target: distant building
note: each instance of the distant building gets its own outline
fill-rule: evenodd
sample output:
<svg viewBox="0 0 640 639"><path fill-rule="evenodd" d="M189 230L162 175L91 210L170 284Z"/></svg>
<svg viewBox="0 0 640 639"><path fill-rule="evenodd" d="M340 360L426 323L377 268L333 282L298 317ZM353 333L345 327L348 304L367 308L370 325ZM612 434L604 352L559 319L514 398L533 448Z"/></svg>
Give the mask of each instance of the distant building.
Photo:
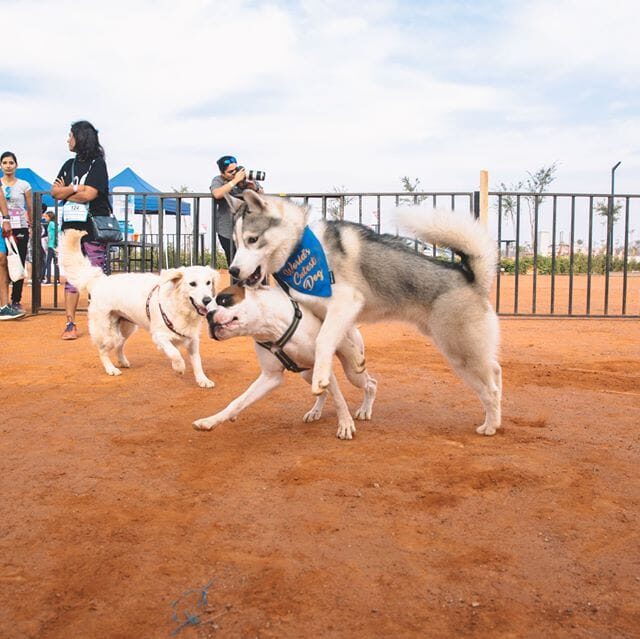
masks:
<svg viewBox="0 0 640 639"><path fill-rule="evenodd" d="M538 255L548 256L551 255L552 249L551 240L551 236L550 232L545 230L538 231L537 246L537 251Z"/></svg>

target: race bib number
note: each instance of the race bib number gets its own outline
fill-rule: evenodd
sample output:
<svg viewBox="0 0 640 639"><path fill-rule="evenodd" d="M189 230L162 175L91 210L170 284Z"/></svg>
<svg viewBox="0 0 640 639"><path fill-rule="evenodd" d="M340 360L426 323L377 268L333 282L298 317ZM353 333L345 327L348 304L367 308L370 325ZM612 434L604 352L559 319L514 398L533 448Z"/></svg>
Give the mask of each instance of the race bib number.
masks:
<svg viewBox="0 0 640 639"><path fill-rule="evenodd" d="M84 203L70 202L66 202L63 207L63 220L66 222L86 222L88 217L88 205Z"/></svg>
<svg viewBox="0 0 640 639"><path fill-rule="evenodd" d="M22 215L23 211L20 209L9 209L10 223L12 228L16 229L23 227L22 220Z"/></svg>

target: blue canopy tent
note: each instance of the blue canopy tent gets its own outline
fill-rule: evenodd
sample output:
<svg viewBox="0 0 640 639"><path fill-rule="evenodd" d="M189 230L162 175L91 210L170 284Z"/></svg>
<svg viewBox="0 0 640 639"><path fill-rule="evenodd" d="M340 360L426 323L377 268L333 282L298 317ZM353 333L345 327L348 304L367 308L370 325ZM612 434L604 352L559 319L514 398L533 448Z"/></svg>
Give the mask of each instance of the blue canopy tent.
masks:
<svg viewBox="0 0 640 639"><path fill-rule="evenodd" d="M131 168L128 167L109 180L109 187L112 192L117 187L129 187L136 193L160 193L161 191L151 185L134 172ZM159 206L159 198L154 196L139 196L135 195L135 213L140 214L144 212L157 215ZM167 198L163 200L163 208L165 213L176 215L177 202L175 198ZM190 215L191 211L191 205L186 202L181 202L181 216Z"/></svg>
<svg viewBox="0 0 640 639"><path fill-rule="evenodd" d="M42 199L43 203L49 207L55 206L55 201L49 193L53 185L45 180L31 169L29 168L17 168L15 174L17 178L27 181L31 186L32 192L46 192Z"/></svg>

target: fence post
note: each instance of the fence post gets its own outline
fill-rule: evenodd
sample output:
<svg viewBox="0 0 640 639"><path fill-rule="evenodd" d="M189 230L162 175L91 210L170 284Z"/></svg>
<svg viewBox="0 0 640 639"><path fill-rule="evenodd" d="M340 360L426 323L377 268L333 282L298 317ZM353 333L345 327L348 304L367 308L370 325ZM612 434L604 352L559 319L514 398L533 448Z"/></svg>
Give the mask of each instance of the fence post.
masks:
<svg viewBox="0 0 640 639"><path fill-rule="evenodd" d="M488 226L488 205L489 201L488 196L488 170L480 170L479 199L479 220L486 226Z"/></svg>
<svg viewBox="0 0 640 639"><path fill-rule="evenodd" d="M42 202L43 196L41 192L33 191L32 196L32 235L29 239L32 246L32 260L31 277L32 281L31 300L32 312L34 315L38 313L42 305L41 294L41 284L43 267L42 244L41 246L42 226L41 220L42 216ZM54 273L54 284L56 280L56 276Z"/></svg>
<svg viewBox="0 0 640 639"><path fill-rule="evenodd" d="M605 269L605 287L604 314L608 316L609 296L609 279L612 266L612 260L614 248L613 243L614 211L615 183L615 172L621 163L619 160L611 169L611 194L609 198L607 212L607 229L606 246Z"/></svg>
<svg viewBox="0 0 640 639"><path fill-rule="evenodd" d="M201 265L201 254L199 241L200 219L200 198L198 197L193 199L192 224L192 257L191 264Z"/></svg>

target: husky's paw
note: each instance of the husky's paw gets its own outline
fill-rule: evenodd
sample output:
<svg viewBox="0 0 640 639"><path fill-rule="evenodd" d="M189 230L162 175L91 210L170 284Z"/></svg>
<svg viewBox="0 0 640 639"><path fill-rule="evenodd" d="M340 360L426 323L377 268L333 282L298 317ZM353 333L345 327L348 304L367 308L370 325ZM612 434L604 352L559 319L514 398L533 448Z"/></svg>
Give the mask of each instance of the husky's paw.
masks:
<svg viewBox="0 0 640 639"><path fill-rule="evenodd" d="M356 411L354 415L355 419L364 421L371 420L372 414L372 406L368 406L364 402Z"/></svg>
<svg viewBox="0 0 640 639"><path fill-rule="evenodd" d="M192 425L195 430L207 431L211 430L224 421L216 418L216 415L214 415L209 417L200 419L193 422Z"/></svg>
<svg viewBox="0 0 640 639"><path fill-rule="evenodd" d="M106 368L106 373L111 376L118 376L122 374L122 373L118 368L114 367L111 368L107 369Z"/></svg>
<svg viewBox="0 0 640 639"><path fill-rule="evenodd" d="M130 368L130 363L127 359L126 357L122 356L118 358L118 363L121 368Z"/></svg>
<svg viewBox="0 0 640 639"><path fill-rule="evenodd" d="M215 387L215 383L211 380L205 377L201 378L197 378L196 381L199 387L204 388L211 388Z"/></svg>
<svg viewBox="0 0 640 639"><path fill-rule="evenodd" d="M173 370L180 375L183 375L185 371L186 365L185 367L185 362L181 358L179 359L175 359L171 360Z"/></svg>
<svg viewBox="0 0 640 639"><path fill-rule="evenodd" d="M496 434L497 430L501 426L492 425L485 422L480 426L476 428L476 433L487 436L492 436Z"/></svg>
<svg viewBox="0 0 640 639"><path fill-rule="evenodd" d="M348 440L352 439L356 431L355 425L352 419L344 420L340 423L336 435L339 439Z"/></svg>
<svg viewBox="0 0 640 639"><path fill-rule="evenodd" d="M307 423L309 422L316 421L320 419L322 415L322 409L318 409L314 407L303 416L303 421Z"/></svg>

